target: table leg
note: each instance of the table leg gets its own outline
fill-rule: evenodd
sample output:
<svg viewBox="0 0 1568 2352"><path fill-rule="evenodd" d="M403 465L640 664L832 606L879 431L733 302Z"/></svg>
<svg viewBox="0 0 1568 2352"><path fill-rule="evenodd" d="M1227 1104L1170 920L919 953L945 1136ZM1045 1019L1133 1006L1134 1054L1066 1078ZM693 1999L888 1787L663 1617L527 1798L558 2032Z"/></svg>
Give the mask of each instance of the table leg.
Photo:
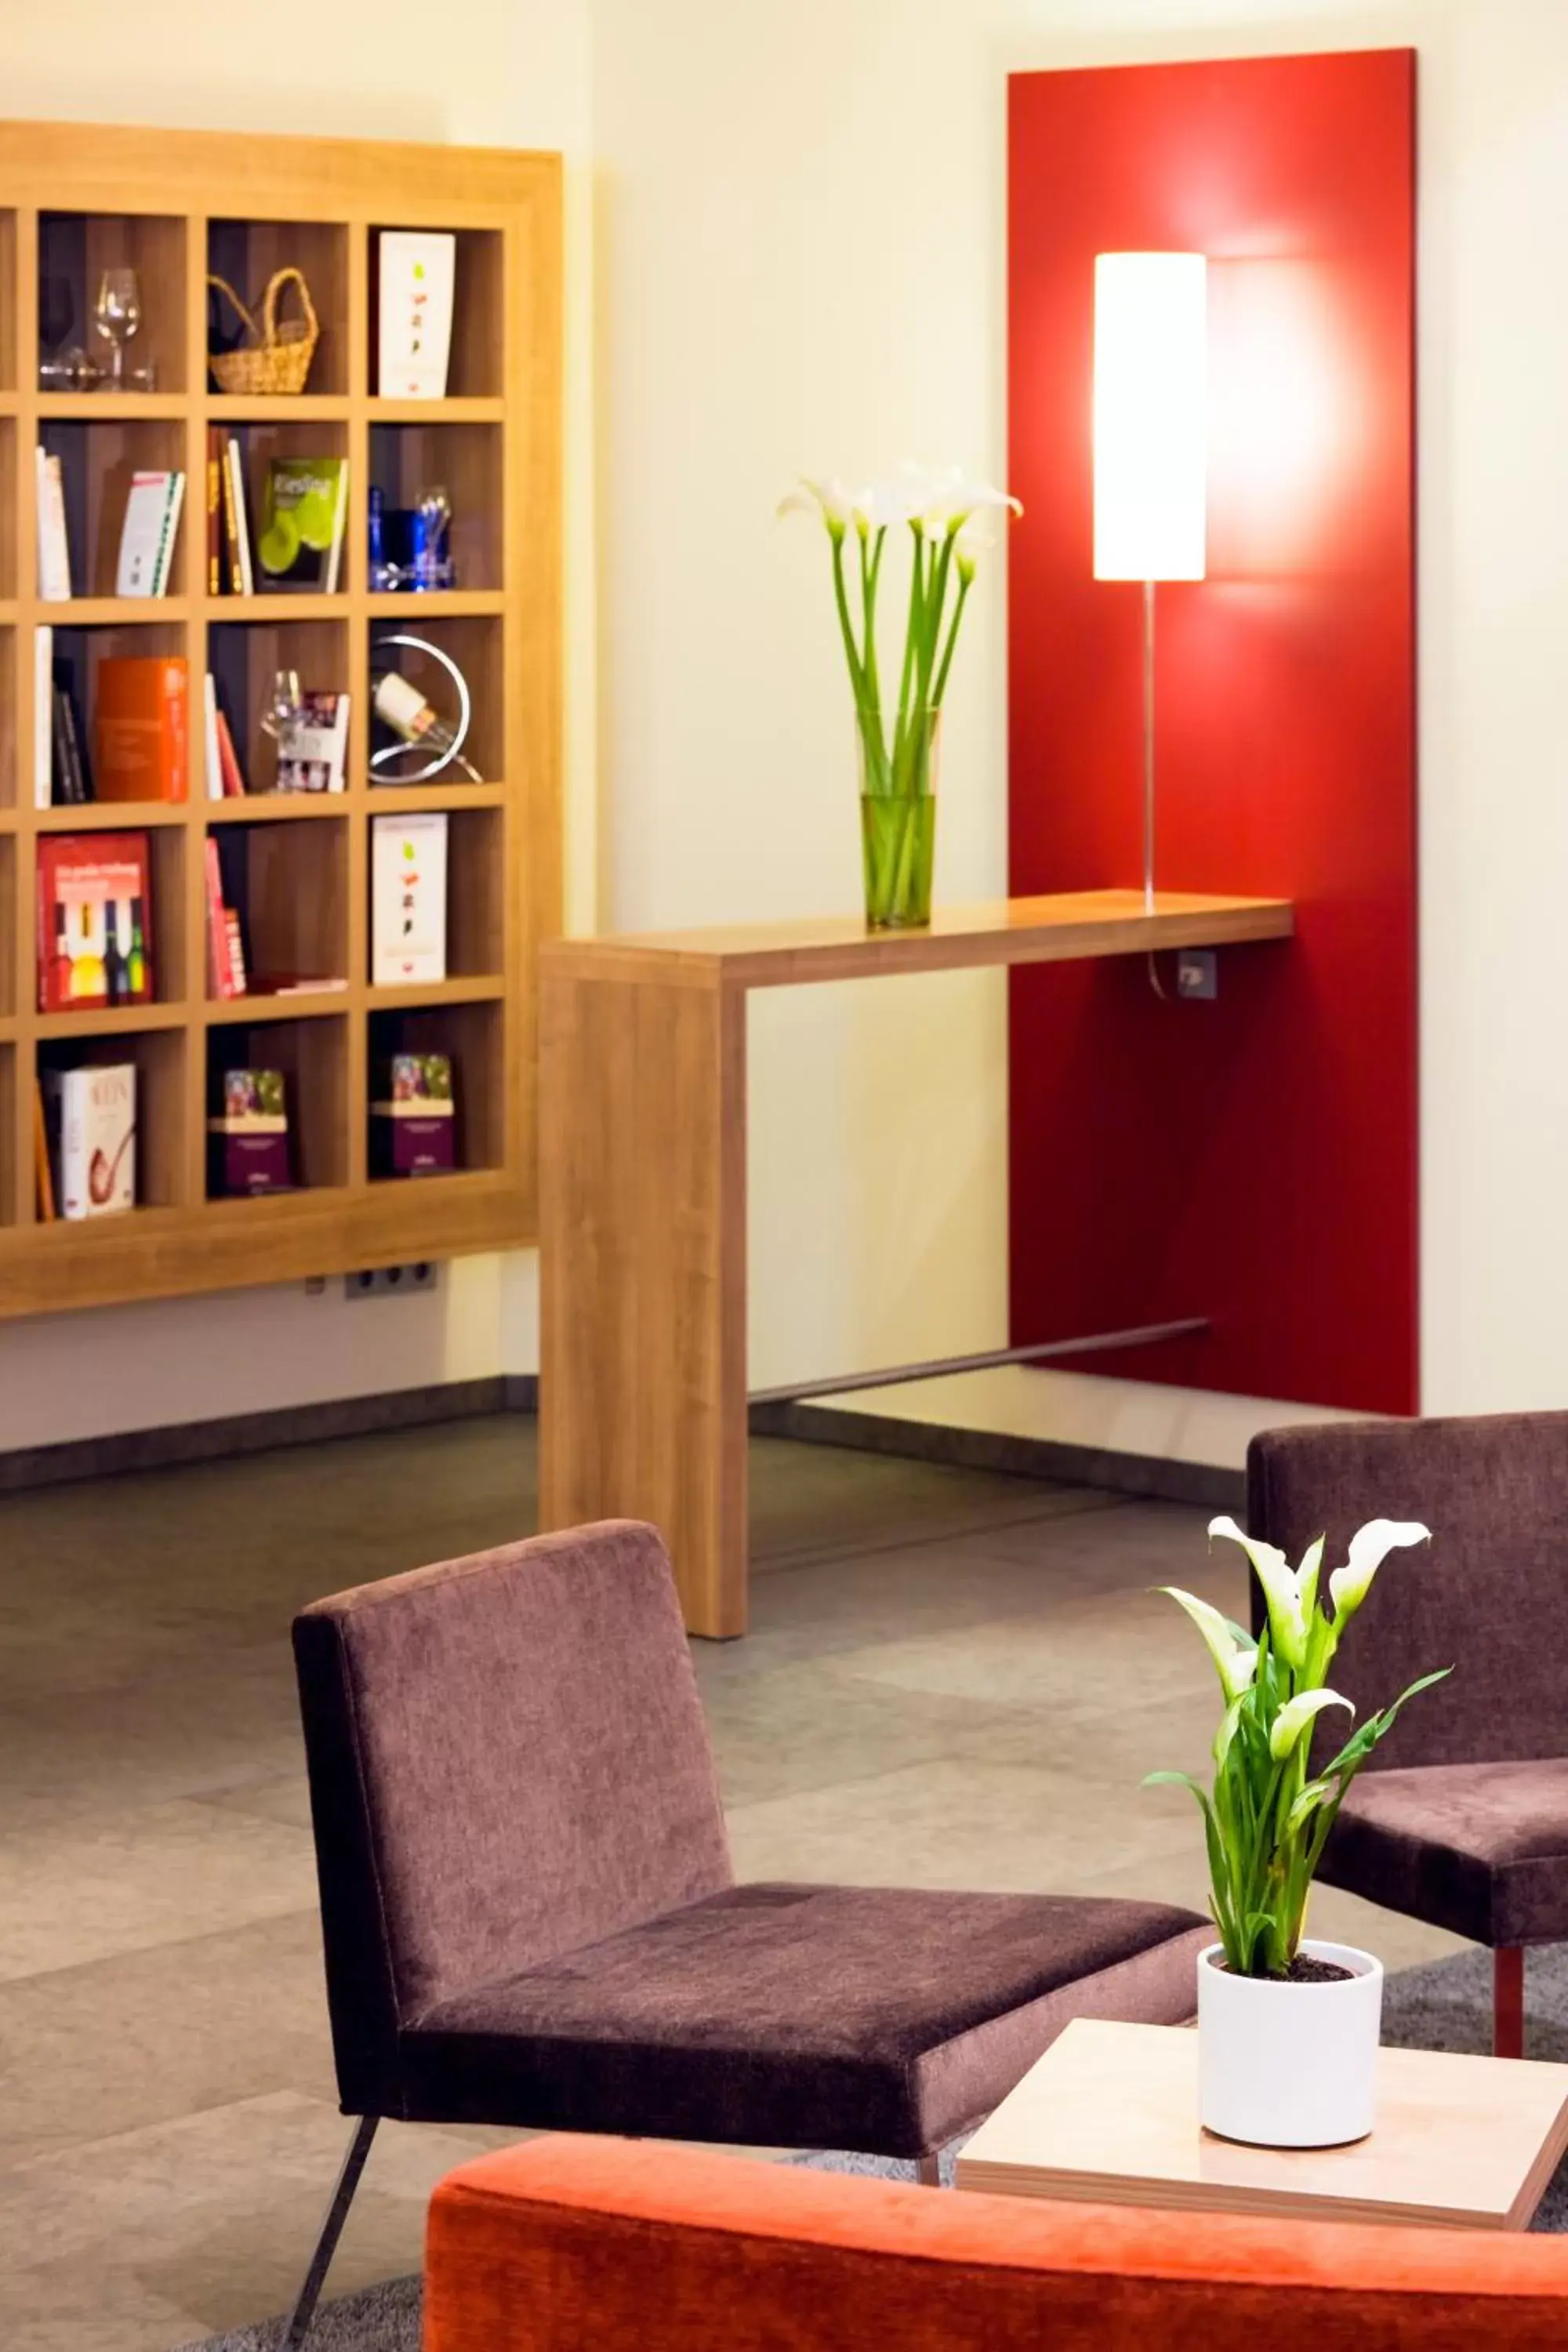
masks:
<svg viewBox="0 0 1568 2352"><path fill-rule="evenodd" d="M1494 1950L1494 2055L1500 2058L1522 2058L1523 2053L1524 1950L1521 1948L1504 1948Z"/></svg>
<svg viewBox="0 0 1568 2352"><path fill-rule="evenodd" d="M653 1521L669 1547L689 1630L718 1638L746 1629L745 1002L743 992L702 980L589 977L552 968L542 963L540 1063L541 1337L541 1528L626 1515Z"/></svg>

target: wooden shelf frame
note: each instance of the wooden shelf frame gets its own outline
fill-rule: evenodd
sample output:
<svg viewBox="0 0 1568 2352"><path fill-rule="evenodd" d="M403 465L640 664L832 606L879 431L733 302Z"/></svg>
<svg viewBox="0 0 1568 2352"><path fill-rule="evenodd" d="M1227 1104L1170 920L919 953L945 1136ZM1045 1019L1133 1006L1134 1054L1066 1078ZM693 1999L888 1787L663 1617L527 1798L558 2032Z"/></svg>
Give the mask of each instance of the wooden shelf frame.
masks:
<svg viewBox="0 0 1568 2352"><path fill-rule="evenodd" d="M562 165L556 154L331 140L269 138L25 123L5 125L0 179L0 422L16 451L0 524L16 593L0 603L0 695L14 714L0 803L0 1318L253 1284L523 1244L536 1240L536 952L561 927ZM176 639L191 676L191 799L182 806L33 807L33 630L43 624L71 629L155 625ZM145 828L183 835L174 963L184 981L177 1001L97 1014L40 1016L35 1006L36 844L46 833ZM71 1225L35 1220L33 1086L40 1048L153 1034L184 1041L176 1203ZM169 596L152 603L93 596L51 605L37 597L32 446L46 424L159 423L183 445L187 493ZM45 212L184 222L183 348L157 355L184 388L145 394L40 394L37 389L38 221ZM238 803L207 799L199 703L213 629L341 625L353 705L347 791L318 800L258 793ZM346 990L206 1003L204 841L216 828L335 820L346 829ZM340 593L209 597L204 538L207 427L323 425L350 458L350 506ZM207 1038L233 1026L338 1022L343 1039L342 1181L261 1201L205 1200ZM226 396L207 390L205 284L210 222L307 225L342 233L345 302L333 326L348 388L287 397ZM500 444L497 584L420 596L371 595L366 577L366 499L373 427L485 426ZM499 914L498 969L405 992L369 985L369 839L372 816L422 809L488 813L468 843L500 860L476 890ZM391 226L488 232L499 258L483 332L493 340L486 395L425 403L382 401L374 392L371 336L374 230ZM494 628L493 779L404 788L368 782L370 644L395 617L415 632L445 620ZM471 1021L492 1004L503 1047L485 1063L496 1097L474 1107L491 1164L437 1179L372 1183L367 1151L371 1022L395 1011ZM464 889L459 824L453 826L451 887Z"/></svg>

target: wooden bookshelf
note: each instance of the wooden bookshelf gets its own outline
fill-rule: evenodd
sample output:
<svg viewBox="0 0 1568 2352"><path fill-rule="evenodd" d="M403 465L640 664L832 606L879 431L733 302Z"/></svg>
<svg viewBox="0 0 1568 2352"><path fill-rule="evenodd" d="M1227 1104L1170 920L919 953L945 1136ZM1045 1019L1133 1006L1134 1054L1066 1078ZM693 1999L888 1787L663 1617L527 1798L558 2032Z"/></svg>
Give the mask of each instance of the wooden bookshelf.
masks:
<svg viewBox="0 0 1568 2352"><path fill-rule="evenodd" d="M0 139L0 1317L298 1278L519 1244L535 1239L535 952L560 921L561 225L559 157L544 153L16 123ZM34 631L46 623L68 636L85 679L104 650L183 654L190 680L190 797L184 804L34 806ZM41 837L110 828L149 835L157 1003L48 1015L37 1011L35 877ZM216 425L240 439L253 508L271 455L346 456L351 480L339 592L211 596L205 551L205 441ZM34 1100L40 1070L91 1058L133 1058L139 1072L138 1207L119 1216L46 1223L36 1213ZM204 767L202 680L210 667L226 690L247 775L259 782L257 684L279 665L298 668L305 688L352 693L348 787L342 794L210 800ZM462 667L475 701L469 751L485 782L453 774L415 788L370 783L372 646L394 625L439 643ZM447 979L405 990L370 985L370 828L374 816L437 810L448 814ZM455 231L458 274L447 399L411 403L377 396L374 342L379 228ZM251 398L217 394L207 373L207 271L222 274L254 307L272 269L294 261L307 275L322 330L304 394ZM259 1200L209 1199L205 1122L215 1071L247 1060L284 1068L291 1105L296 1189ZM458 1172L417 1180L372 1180L368 1121L374 1059L397 1046L452 1055L458 1098ZM89 318L97 270L123 262L140 273L144 322L127 356L158 363L154 392L39 392L40 271L47 257L52 311L74 310L66 341L106 356ZM367 489L378 482L394 503L431 480L450 492L458 583L449 593L371 594L367 576ZM342 976L346 987L300 995L208 1000L204 868L208 834L246 882L251 961ZM165 598L116 599L114 480L134 466L184 468L186 499ZM76 475L71 603L37 598L33 451L41 441Z"/></svg>

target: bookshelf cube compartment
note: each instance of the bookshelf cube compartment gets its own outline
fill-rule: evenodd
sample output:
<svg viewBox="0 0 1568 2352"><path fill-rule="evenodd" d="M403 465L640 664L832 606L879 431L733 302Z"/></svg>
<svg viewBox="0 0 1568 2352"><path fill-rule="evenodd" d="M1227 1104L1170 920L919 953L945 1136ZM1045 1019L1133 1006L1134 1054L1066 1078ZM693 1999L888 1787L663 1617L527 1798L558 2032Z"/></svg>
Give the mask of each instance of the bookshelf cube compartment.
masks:
<svg viewBox="0 0 1568 2352"><path fill-rule="evenodd" d="M184 1085L186 1042L183 1030L153 1030L41 1040L37 1047L37 1073L96 1066L133 1065L136 1073L135 1200L137 1208L179 1207L186 1198Z"/></svg>
<svg viewBox="0 0 1568 2352"><path fill-rule="evenodd" d="M244 484L254 593L278 602L297 594L324 594L329 573L331 529L332 478L323 471L314 497L308 544L299 537L292 516L279 524L284 544L277 545L270 526L268 490L273 463L319 461L325 467L346 465L348 441L345 425L308 421L231 423L212 429L225 444L231 438L238 444ZM212 589L210 536L207 540L208 593L233 593L220 522L218 590ZM342 517L342 536L337 565L336 593L346 593L349 571L346 503ZM286 551L292 545L295 562L305 565L310 577L289 578L282 572ZM205 498L202 509L204 535L207 530ZM345 478L342 487L346 500L349 487Z"/></svg>
<svg viewBox="0 0 1568 2352"><path fill-rule="evenodd" d="M431 1006L374 1013L370 1015L367 1062L371 1101L381 1099L390 1058L396 1053L445 1054L452 1063L456 1171L460 1171L500 1167L505 1160L505 1007L498 1001L458 1005ZM378 1173L377 1124L373 1118L369 1162L373 1181L422 1181Z"/></svg>
<svg viewBox="0 0 1568 2352"><path fill-rule="evenodd" d="M136 272L140 306L138 331L123 345L127 370L153 365L158 393L183 393L185 386L187 231L184 216L46 211L38 218L37 350L40 359L79 346L99 368L110 369L113 347L94 323L103 272L127 267ZM127 383L128 393L143 388Z"/></svg>
<svg viewBox="0 0 1568 2352"><path fill-rule="evenodd" d="M500 230L463 229L455 232L455 284L446 397L484 397L500 395L504 386L505 334L504 239ZM374 392L380 392L381 228L374 226L369 232L370 334L367 380Z"/></svg>
<svg viewBox="0 0 1568 2352"><path fill-rule="evenodd" d="M247 998L226 1000L232 1006L266 998L281 983L310 978L347 982L348 830L346 821L336 818L318 823L263 823L212 825L208 831L217 846L225 904L237 913L247 959ZM209 963L207 984L209 999L216 999Z"/></svg>
<svg viewBox="0 0 1568 2352"><path fill-rule="evenodd" d="M81 625L56 620L53 624L52 659L54 684L68 693L90 795L97 797L102 782L100 731L101 670L105 660L136 658L186 661L184 709L184 788L177 797L186 801L193 791L195 740L200 725L200 678L193 674L187 655L187 633L184 623L158 621ZM134 824L138 809L167 807L168 798L122 802L128 824ZM44 607L41 614L66 613L68 606Z"/></svg>
<svg viewBox="0 0 1568 2352"><path fill-rule="evenodd" d="M207 226L207 273L226 278L261 328L268 284L278 270L297 268L305 278L321 331L302 391L310 394L343 394L349 390L348 286L349 263L348 229L342 224L230 218L209 220ZM227 299L210 285L207 290L207 347L209 352L230 350L246 339L243 323ZM276 316L280 326L305 319L298 285L289 280L279 291ZM215 377L208 377L211 391L222 390Z"/></svg>
<svg viewBox="0 0 1568 2352"><path fill-rule="evenodd" d="M212 1025L207 1032L205 1103L210 1116L222 1107L224 1073L229 1069L258 1068L279 1071L284 1079L292 1186L300 1189L340 1187L348 1181L348 1023L344 1017L290 1019L279 1017ZM219 1197L209 1171L209 1197Z"/></svg>
<svg viewBox="0 0 1568 2352"><path fill-rule="evenodd" d="M280 669L296 672L302 692L344 692L349 688L349 637L346 623L331 620L287 620L280 618L236 623L217 622L208 626L208 657L220 706L226 716L248 795L270 793L276 787L277 746L260 724L271 703L274 682ZM287 608L281 594L275 600L280 614Z"/></svg>
<svg viewBox="0 0 1568 2352"><path fill-rule="evenodd" d="M451 506L450 551L454 567L453 587L468 590L499 590L502 585L503 464L501 429L490 425L373 424L370 434L370 485L380 490L390 513L411 510L423 494L443 488ZM412 609L427 600L418 592L407 596ZM383 537L394 536L394 525L388 520Z"/></svg>
<svg viewBox="0 0 1568 2352"><path fill-rule="evenodd" d="M470 730L461 751L485 783L504 780L505 679L502 625L500 616L439 617L426 596L409 595L407 614L375 620L370 629L370 666L372 677L371 753L392 747L399 740L374 713L374 685L384 673L395 668L416 687L441 720L455 726L459 712L456 688L441 663L418 646L392 643L394 637L409 636L426 641L455 664L468 686L472 709ZM373 770L374 782L395 785L398 778L426 763L412 746L407 756ZM461 767L450 766L431 782L457 786L472 781Z"/></svg>
<svg viewBox="0 0 1568 2352"><path fill-rule="evenodd" d="M495 808L436 813L446 828L446 979L500 979L505 963L505 917L504 812ZM371 903L367 926L368 977L375 983L377 939L375 893L376 828L398 824L399 811L373 816L370 866ZM418 792L410 792L405 802L408 816L420 814ZM413 979L396 983L416 995L422 981Z"/></svg>
<svg viewBox="0 0 1568 2352"><path fill-rule="evenodd" d="M47 454L60 459L72 591L76 597L99 598L114 595L121 537L132 476L140 470L181 471L185 467L184 428L174 421L142 420L70 421L49 419L40 425L39 440ZM184 551L189 542L189 482L168 563L166 594L181 595L187 588Z"/></svg>
<svg viewBox="0 0 1568 2352"><path fill-rule="evenodd" d="M17 646L16 630L0 626L0 809L12 809L18 803L19 794L17 761L16 685ZM15 935L7 931L0 931L0 961L3 958L3 940Z"/></svg>

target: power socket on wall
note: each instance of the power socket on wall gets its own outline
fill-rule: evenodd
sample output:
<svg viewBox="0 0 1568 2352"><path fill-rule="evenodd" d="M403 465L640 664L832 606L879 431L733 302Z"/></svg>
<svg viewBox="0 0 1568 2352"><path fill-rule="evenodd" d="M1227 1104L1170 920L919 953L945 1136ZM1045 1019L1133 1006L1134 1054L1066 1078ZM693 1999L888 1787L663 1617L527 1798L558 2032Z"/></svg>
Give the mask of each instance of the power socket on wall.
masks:
<svg viewBox="0 0 1568 2352"><path fill-rule="evenodd" d="M438 1288L439 1265L432 1260L352 1273L344 1276L344 1294L347 1298L355 1299L417 1292L431 1292Z"/></svg>

